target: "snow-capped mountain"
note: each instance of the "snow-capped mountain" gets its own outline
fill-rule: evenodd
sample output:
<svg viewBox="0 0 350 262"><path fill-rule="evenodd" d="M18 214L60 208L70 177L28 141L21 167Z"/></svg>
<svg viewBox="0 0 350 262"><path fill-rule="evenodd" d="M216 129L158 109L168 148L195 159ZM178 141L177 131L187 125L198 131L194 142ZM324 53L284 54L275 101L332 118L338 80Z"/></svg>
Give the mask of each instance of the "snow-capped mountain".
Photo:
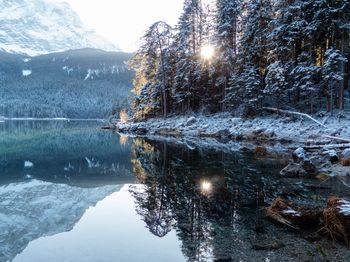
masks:
<svg viewBox="0 0 350 262"><path fill-rule="evenodd" d="M110 51L119 51L119 48L104 39L93 31L86 28L75 11L71 8L69 4L58 0L0 0L0 20L1 24L0 31L0 50L11 53L26 54L32 56L49 53L90 47Z"/></svg>

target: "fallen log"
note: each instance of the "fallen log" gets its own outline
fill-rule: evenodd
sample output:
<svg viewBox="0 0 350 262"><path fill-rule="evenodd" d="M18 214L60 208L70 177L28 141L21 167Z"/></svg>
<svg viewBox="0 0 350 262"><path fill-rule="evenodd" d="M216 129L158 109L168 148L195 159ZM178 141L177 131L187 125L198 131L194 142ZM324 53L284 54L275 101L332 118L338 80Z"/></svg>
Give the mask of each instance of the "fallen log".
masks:
<svg viewBox="0 0 350 262"><path fill-rule="evenodd" d="M295 217L299 217L301 214L295 210L290 207L286 202L286 201L281 198L276 198L272 203L266 210L266 215L271 219L280 223L293 229L300 229L293 223L292 218Z"/></svg>
<svg viewBox="0 0 350 262"><path fill-rule="evenodd" d="M346 138L337 137L333 136L326 135L323 137L327 138L340 141L346 142L350 143L350 139Z"/></svg>
<svg viewBox="0 0 350 262"><path fill-rule="evenodd" d="M329 144L317 145L303 146L303 148L307 150L310 149L308 150L317 149L324 149L322 148L328 149L345 148L350 148L350 143L346 143L344 144Z"/></svg>
<svg viewBox="0 0 350 262"><path fill-rule="evenodd" d="M267 107L263 107L264 110L272 111L274 112L288 114L292 115L296 115L301 116L307 118L321 126L325 128L327 128L326 126L314 118L309 115L305 113L303 113L292 111L279 109L275 108Z"/></svg>
<svg viewBox="0 0 350 262"><path fill-rule="evenodd" d="M275 199L270 206L266 208L266 215L271 219L284 225L297 230L307 228L305 229L316 228L319 226L321 213L317 210L313 210L304 208L300 208L296 209L292 207L284 199L280 198Z"/></svg>

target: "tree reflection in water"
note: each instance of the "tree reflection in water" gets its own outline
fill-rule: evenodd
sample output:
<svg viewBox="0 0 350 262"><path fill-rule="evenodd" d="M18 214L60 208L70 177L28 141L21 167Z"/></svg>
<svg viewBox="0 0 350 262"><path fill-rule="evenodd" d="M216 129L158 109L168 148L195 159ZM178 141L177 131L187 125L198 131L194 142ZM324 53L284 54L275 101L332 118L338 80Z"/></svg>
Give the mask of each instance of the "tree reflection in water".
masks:
<svg viewBox="0 0 350 262"><path fill-rule="evenodd" d="M133 169L138 181L143 186L135 186L130 189L136 201L137 213L141 215L151 233L161 238L174 229L182 242L182 250L185 256L191 261L201 261L209 259L222 259L237 253L249 238L247 231L256 232L261 224L260 217L261 205L265 198L272 197L278 186L276 179L270 179L268 184L266 180L273 177L280 166L274 162L267 163L257 160L251 154L231 153L197 149L192 150L184 146L141 139L136 138L133 144Z"/></svg>

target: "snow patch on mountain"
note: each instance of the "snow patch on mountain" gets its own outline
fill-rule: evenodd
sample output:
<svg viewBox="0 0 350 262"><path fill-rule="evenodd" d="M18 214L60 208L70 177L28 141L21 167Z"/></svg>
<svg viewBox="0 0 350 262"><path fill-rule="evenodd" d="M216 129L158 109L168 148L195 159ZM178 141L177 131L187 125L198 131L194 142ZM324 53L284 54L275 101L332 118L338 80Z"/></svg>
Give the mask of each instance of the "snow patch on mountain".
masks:
<svg viewBox="0 0 350 262"><path fill-rule="evenodd" d="M65 2L50 0L8 0L6 1L0 1L0 19L1 23L0 36L0 50L11 53L26 54L32 56L75 49L91 47L109 51L119 51L120 49L113 44L107 41L93 31L86 28L75 11Z"/></svg>
<svg viewBox="0 0 350 262"><path fill-rule="evenodd" d="M32 74L32 70L22 70L22 74L24 77L28 76Z"/></svg>

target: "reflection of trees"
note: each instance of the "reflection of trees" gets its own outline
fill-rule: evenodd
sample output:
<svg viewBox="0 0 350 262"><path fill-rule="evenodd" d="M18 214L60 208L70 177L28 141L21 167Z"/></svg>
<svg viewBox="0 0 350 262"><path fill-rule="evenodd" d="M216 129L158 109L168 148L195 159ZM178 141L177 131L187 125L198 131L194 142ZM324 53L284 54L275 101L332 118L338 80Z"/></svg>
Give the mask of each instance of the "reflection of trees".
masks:
<svg viewBox="0 0 350 262"><path fill-rule="evenodd" d="M133 146L133 165L135 174L142 187L134 187L132 191L137 205L137 211L143 218L151 232L155 235L162 237L175 228L181 241L184 255L191 261L203 261L208 257L218 259L230 253L235 242L240 246L244 227L254 226L254 212L262 193L265 189L265 184L262 177L256 175L256 170L260 168L256 160L219 152L192 150L181 146L135 139ZM204 181L209 184L204 192L201 185ZM252 207L248 211L241 212L242 206Z"/></svg>
<svg viewBox="0 0 350 262"><path fill-rule="evenodd" d="M165 236L166 234L170 232L175 222L174 215L171 208L172 202L171 196L168 191L167 185L169 185L173 182L167 180L170 176L167 176L167 152L166 145L164 145L163 152L164 152L162 157L159 152L155 152L153 147L148 143L136 139L134 145L134 153L140 152L153 162L157 162L161 157L162 160L159 166L150 163L150 166L145 166L147 165L142 158L135 157L133 161L134 171L139 181L146 186L142 188L133 187L132 191L138 205L137 211L143 218L152 234L161 237ZM156 176L150 176L148 170L154 170Z"/></svg>

